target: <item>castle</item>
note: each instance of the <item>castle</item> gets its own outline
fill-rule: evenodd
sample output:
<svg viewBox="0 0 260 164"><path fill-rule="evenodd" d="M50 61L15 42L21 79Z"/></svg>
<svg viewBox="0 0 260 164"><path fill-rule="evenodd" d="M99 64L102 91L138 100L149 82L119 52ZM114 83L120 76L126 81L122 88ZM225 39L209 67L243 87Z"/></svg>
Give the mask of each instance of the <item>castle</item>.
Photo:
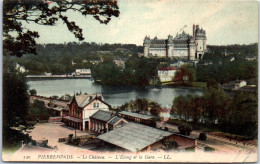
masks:
<svg viewBox="0 0 260 164"><path fill-rule="evenodd" d="M144 47L144 56L147 57L173 57L190 60L196 60L202 58L202 57L204 53L207 49L206 40L207 42L206 34L205 30L204 30L197 25L193 25L193 34L192 36L188 34L183 31L183 32L179 34L177 33L174 39L173 36L169 35L167 39L159 39L155 36L154 39L150 39L150 37L145 37L143 45Z"/></svg>

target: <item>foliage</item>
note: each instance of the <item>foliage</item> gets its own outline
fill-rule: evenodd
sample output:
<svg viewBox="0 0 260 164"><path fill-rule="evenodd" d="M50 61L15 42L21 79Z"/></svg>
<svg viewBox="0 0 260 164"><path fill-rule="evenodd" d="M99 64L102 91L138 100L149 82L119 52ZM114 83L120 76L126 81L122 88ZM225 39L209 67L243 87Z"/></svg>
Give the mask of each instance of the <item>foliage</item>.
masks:
<svg viewBox="0 0 260 164"><path fill-rule="evenodd" d="M26 70L29 70L28 74L44 74L44 72L49 72L53 74L70 74L76 70L74 69L84 69L88 68L92 69L94 65L100 63L102 59L109 58L112 60L117 59L127 60L129 57L128 53L115 52L115 50L120 47L125 47L123 48L128 49L130 54L140 53L143 51L142 47L132 44L97 44L93 42L91 43L84 42L80 43L72 42L67 43L59 44L40 44L36 45L36 48L38 55L24 55L23 58L14 58L15 61L26 68ZM106 54L99 53L101 51L110 51Z"/></svg>
<svg viewBox="0 0 260 164"><path fill-rule="evenodd" d="M112 61L111 60L109 61L104 61L104 62L99 64L95 67L94 68L92 72L92 76L95 80L99 80L103 83L101 84L114 85L120 85L120 83L124 80L122 79L121 78L122 74L119 67Z"/></svg>
<svg viewBox="0 0 260 164"><path fill-rule="evenodd" d="M6 61L4 61L3 68L3 99L2 101L3 105L3 109L2 113L3 115L2 119L3 125L3 146L8 148L19 145L21 142L21 140L29 140L28 136L26 136L21 132L16 130L10 129L13 127L17 127L20 125L25 125L25 130L27 127L27 123L26 125L25 119L28 113L29 100L29 96L27 91L28 87L24 75L18 72L14 69L14 63Z"/></svg>
<svg viewBox="0 0 260 164"><path fill-rule="evenodd" d="M241 45L219 46L209 46L210 52L204 54L203 58L199 62L196 68L197 76L197 80L200 81L211 82L212 80L218 83L222 84L233 80L242 79L248 79L257 77L257 60L247 60L248 57L252 57L257 58L258 51L257 50L258 44L253 44L251 45ZM224 54L224 49L228 53ZM253 83L257 85L257 82Z"/></svg>
<svg viewBox="0 0 260 164"><path fill-rule="evenodd" d="M4 62L3 73L3 125L4 123L7 127L18 126L19 126L19 123L23 122L28 112L29 100L29 96L27 92L28 87L26 83L26 79L25 79L24 75L18 72L14 69L14 64L6 61Z"/></svg>
<svg viewBox="0 0 260 164"><path fill-rule="evenodd" d="M187 124L182 124L184 125L180 125L179 124L178 129L181 134L189 136L191 131L192 131L192 127L191 126Z"/></svg>
<svg viewBox="0 0 260 164"><path fill-rule="evenodd" d="M257 95L250 93L239 93L235 96L234 100L231 113L230 120L225 122L228 124L226 128L227 128L232 132L237 134L241 134L246 135L252 138L256 137L257 135L257 127L258 117L257 110L258 106Z"/></svg>
<svg viewBox="0 0 260 164"><path fill-rule="evenodd" d="M30 89L29 91L30 95L34 96L37 95L37 91L34 89Z"/></svg>
<svg viewBox="0 0 260 164"><path fill-rule="evenodd" d="M199 136L199 140L206 141L207 137L205 133L200 133Z"/></svg>
<svg viewBox="0 0 260 164"><path fill-rule="evenodd" d="M41 120L48 120L50 116L51 112L48 108L45 107L45 103L43 101L35 100L34 101L30 106L29 111L28 118L30 121Z"/></svg>
<svg viewBox="0 0 260 164"><path fill-rule="evenodd" d="M61 99L69 101L73 98L72 97L70 94L66 94L59 97L61 98Z"/></svg>
<svg viewBox="0 0 260 164"><path fill-rule="evenodd" d="M196 71L194 67L190 64L183 64L178 71L176 71L173 81L177 82L181 82L182 85L188 84L190 87L192 84L192 82L194 82L196 78Z"/></svg>
<svg viewBox="0 0 260 164"><path fill-rule="evenodd" d="M157 77L157 63L155 59L150 59L142 57L135 56L131 56L125 63L125 67L123 70L119 67L111 60L105 61L95 66L92 70L92 75L95 80L101 82L101 84L110 85L131 86L144 86L149 85L150 80L152 80Z"/></svg>
<svg viewBox="0 0 260 164"><path fill-rule="evenodd" d="M159 116L160 113L162 108L161 107L157 102L152 101L148 101L148 100L144 98L142 99L136 99L134 102L133 100L128 103L123 104L119 109L122 110L130 110L131 112L135 112L140 113L149 114L149 113L154 116Z"/></svg>
<svg viewBox="0 0 260 164"><path fill-rule="evenodd" d="M3 151L9 151L9 149L12 152L16 151L12 149L15 147L20 147L22 143L23 140L24 144L32 143L34 145L36 144L34 140L32 140L31 135L30 137L27 133L26 136L23 132L11 129L9 128L11 127L4 126L7 124L4 124L3 127L3 133L2 137L3 145L2 143L3 149Z"/></svg>
<svg viewBox="0 0 260 164"><path fill-rule="evenodd" d="M73 33L78 40L83 40L84 38L82 33L82 29L72 21L69 20L65 13L69 11L73 11L79 13L84 16L88 15L92 15L95 19L101 23L106 24L110 21L112 16L119 17L119 9L116 1L110 0L102 1L92 0L94 1L84 0L78 1L60 0L45 1L39 0L30 0L26 1L14 0L5 0L3 4L3 47L5 55L11 55L20 57L25 54L36 54L36 50L35 45L36 45L35 38L39 38L38 32L29 30L25 26L26 23L35 23L41 25L54 25L60 20L67 26L69 31Z"/></svg>
<svg viewBox="0 0 260 164"><path fill-rule="evenodd" d="M180 121L184 121L188 123L192 121L192 125L201 127L202 126L210 128L216 128L222 131L237 134L248 136L252 138L256 137L257 131L257 95L253 93L249 93L243 92L237 93L233 98L224 93L222 89L215 87L216 88L210 87L205 92L203 96L194 96L190 95L184 96L179 96L174 99L171 114L177 115L179 117Z"/></svg>
<svg viewBox="0 0 260 164"><path fill-rule="evenodd" d="M214 148L207 146L205 148L204 146L204 151L208 152L215 151L215 148Z"/></svg>
<svg viewBox="0 0 260 164"><path fill-rule="evenodd" d="M56 95L54 95L49 97L52 99L58 99L60 97Z"/></svg>

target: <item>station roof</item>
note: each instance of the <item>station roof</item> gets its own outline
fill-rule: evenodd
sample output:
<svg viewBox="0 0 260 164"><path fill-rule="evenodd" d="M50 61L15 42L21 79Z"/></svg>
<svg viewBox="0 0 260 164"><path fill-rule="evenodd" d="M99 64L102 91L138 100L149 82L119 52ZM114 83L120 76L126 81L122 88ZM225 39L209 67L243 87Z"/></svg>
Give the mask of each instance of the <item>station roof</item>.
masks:
<svg viewBox="0 0 260 164"><path fill-rule="evenodd" d="M136 113L126 111L122 111L118 113L121 114L134 117L147 120L152 118L154 117L142 114Z"/></svg>
<svg viewBox="0 0 260 164"><path fill-rule="evenodd" d="M128 123L123 126L124 127L117 128L113 130L103 134L99 135L97 138L104 141L117 146L133 152L137 152L169 136L173 134L167 131L165 131L147 126L141 124L133 123Z"/></svg>
<svg viewBox="0 0 260 164"><path fill-rule="evenodd" d="M113 125L117 123L121 118L117 116L114 116L112 119L107 122L108 124Z"/></svg>
<svg viewBox="0 0 260 164"><path fill-rule="evenodd" d="M100 110L98 111L91 116L89 117L92 118L103 121L107 122L108 121L115 115L111 112Z"/></svg>

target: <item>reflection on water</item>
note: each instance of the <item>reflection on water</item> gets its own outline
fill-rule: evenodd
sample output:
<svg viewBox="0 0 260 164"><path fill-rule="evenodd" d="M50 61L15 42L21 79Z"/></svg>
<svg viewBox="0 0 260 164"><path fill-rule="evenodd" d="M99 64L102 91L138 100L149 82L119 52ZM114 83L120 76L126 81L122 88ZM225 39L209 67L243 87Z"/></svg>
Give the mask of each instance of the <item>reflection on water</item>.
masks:
<svg viewBox="0 0 260 164"><path fill-rule="evenodd" d="M151 89L143 88L117 87L113 86L103 86L96 84L88 79L64 79L62 80L48 80L32 81L28 81L28 86L29 84L30 89L36 89L38 95L45 96L49 97L55 95L60 96L66 94L74 95L73 94L81 91L83 93L102 93L104 97L105 101L113 106L119 106L125 103L138 98L145 98L149 100L154 100L160 104L164 107L170 107L172 104L172 100L177 96L181 95L192 94L201 95L203 91L199 90L191 89L169 88L160 88L162 89L154 88Z"/></svg>

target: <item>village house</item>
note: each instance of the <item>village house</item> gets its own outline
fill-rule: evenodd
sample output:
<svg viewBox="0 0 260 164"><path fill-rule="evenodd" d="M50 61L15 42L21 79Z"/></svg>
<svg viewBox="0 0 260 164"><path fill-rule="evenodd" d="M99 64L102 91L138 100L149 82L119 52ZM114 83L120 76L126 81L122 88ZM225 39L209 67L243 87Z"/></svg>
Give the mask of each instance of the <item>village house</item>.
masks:
<svg viewBox="0 0 260 164"><path fill-rule="evenodd" d="M113 113L109 111L107 111L99 110L91 116L90 117L90 131L97 133L105 133L105 132L113 130L114 128L121 127L127 123L128 122L124 119L117 116Z"/></svg>
<svg viewBox="0 0 260 164"><path fill-rule="evenodd" d="M78 95L74 95L74 96L69 104L69 115L65 117L64 118L66 125L73 127L77 129L85 131L86 130L90 130L90 126L89 125L90 121L89 117L91 116L99 110L109 111L109 110L111 106L105 102L104 103L103 98L101 94L82 94Z"/></svg>
<svg viewBox="0 0 260 164"><path fill-rule="evenodd" d="M146 115L142 114L136 113L126 111L122 111L118 113L118 116L123 118L127 120L128 121L130 121L146 125L152 125L153 121L154 123L153 118L153 116Z"/></svg>
<svg viewBox="0 0 260 164"><path fill-rule="evenodd" d="M123 126L112 130L106 133L99 135L97 138L101 140L105 145L109 145L109 147L113 147L125 150L126 151L135 152L158 151L171 149L175 146L179 150L184 150L188 148L194 148L196 151L197 143L196 139L182 135L165 131L147 126L140 124L130 122ZM171 143L178 143L176 145Z"/></svg>
<svg viewBox="0 0 260 164"><path fill-rule="evenodd" d="M177 70L177 68L173 67L166 67L158 69L158 75L160 79L161 82L170 81L172 81L174 77Z"/></svg>

